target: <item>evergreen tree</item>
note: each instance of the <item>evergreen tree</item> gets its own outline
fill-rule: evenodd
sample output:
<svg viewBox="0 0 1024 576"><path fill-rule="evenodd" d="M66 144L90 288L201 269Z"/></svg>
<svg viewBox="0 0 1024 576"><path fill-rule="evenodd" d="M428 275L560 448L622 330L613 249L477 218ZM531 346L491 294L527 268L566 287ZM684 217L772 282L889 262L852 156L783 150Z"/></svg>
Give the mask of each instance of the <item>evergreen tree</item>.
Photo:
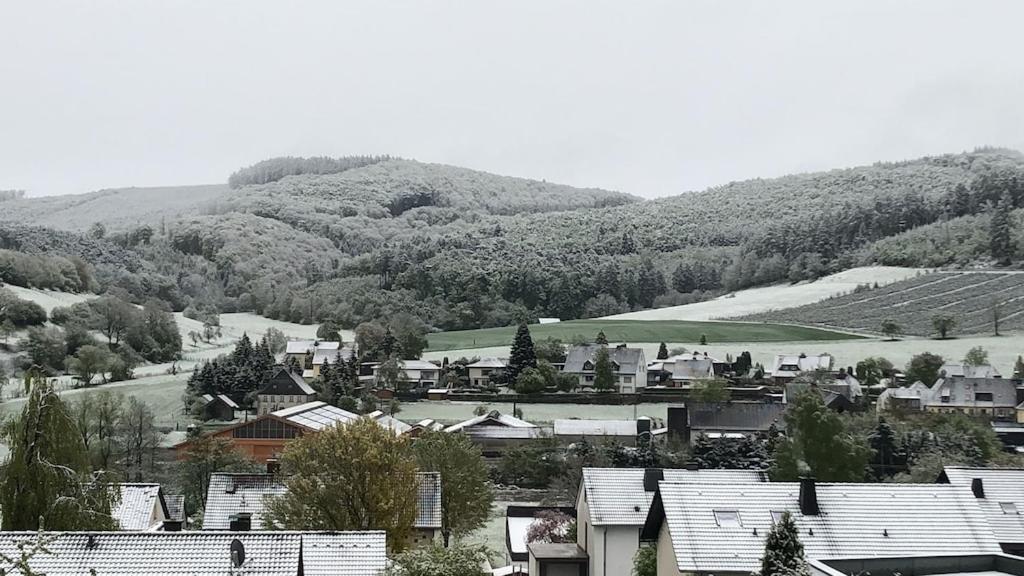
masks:
<svg viewBox="0 0 1024 576"><path fill-rule="evenodd" d="M996 206L992 215L990 227L990 250L992 258L996 259L1000 265L1009 265L1014 253L1011 218L1010 212L1013 208L1013 201L1008 192L1005 192Z"/></svg>
<svg viewBox="0 0 1024 576"><path fill-rule="evenodd" d="M752 366L752 357L749 351L743 351L737 358L733 365L734 372L738 375L746 375Z"/></svg>
<svg viewBox="0 0 1024 576"><path fill-rule="evenodd" d="M614 389L615 379L609 351L604 345L598 348L595 357L595 373L594 386L597 391L608 391Z"/></svg>
<svg viewBox="0 0 1024 576"><path fill-rule="evenodd" d="M874 452L870 465L875 479L880 480L891 477L900 470L896 469L900 465L896 435L884 418L879 417L877 426L874 431L869 437L869 443Z"/></svg>
<svg viewBox="0 0 1024 576"><path fill-rule="evenodd" d="M3 511L2 526L3 531L70 530L116 530L118 525L111 512L116 496L109 489L107 475L91 473L89 453L71 413L50 384L41 376L32 382L30 395L19 417L6 423L3 429L3 439L11 449L0 480L0 507Z"/></svg>
<svg viewBox="0 0 1024 576"><path fill-rule="evenodd" d="M1014 377L1024 379L1024 356L1018 355L1015 363L1014 370Z"/></svg>
<svg viewBox="0 0 1024 576"><path fill-rule="evenodd" d="M528 368L536 368L537 364L537 360L532 338L528 327L525 323L521 323L518 328L512 344L509 361L506 370L507 379L510 384L514 384L520 373Z"/></svg>
<svg viewBox="0 0 1024 576"><path fill-rule="evenodd" d="M770 530L765 541L765 549L759 576L803 576L809 573L804 556L804 548L799 539L798 529L789 511L783 513L782 517Z"/></svg>
<svg viewBox="0 0 1024 576"><path fill-rule="evenodd" d="M595 343L604 346L608 346L609 342L605 334L602 330L597 333L597 335L595 339Z"/></svg>
<svg viewBox="0 0 1024 576"><path fill-rule="evenodd" d="M657 354L657 359L662 360L667 359L669 356L668 350L665 342L661 342Z"/></svg>

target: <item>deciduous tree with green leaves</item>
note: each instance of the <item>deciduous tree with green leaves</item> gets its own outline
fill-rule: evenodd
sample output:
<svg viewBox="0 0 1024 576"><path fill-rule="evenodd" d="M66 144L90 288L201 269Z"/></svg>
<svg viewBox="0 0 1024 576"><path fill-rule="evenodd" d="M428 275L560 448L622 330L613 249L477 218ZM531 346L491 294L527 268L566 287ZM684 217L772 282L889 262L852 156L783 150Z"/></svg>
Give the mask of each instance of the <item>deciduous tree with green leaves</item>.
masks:
<svg viewBox="0 0 1024 576"><path fill-rule="evenodd" d="M912 357L905 370L905 375L907 383L914 383L919 381L930 387L939 377L939 371L945 362L944 358L939 355L925 352L916 355Z"/></svg>
<svg viewBox="0 0 1024 576"><path fill-rule="evenodd" d="M211 436L201 436L191 440L179 465L178 472L180 485L183 489L187 506L192 510L204 510L211 476L213 472L249 472L255 470L255 463L235 447L229 439Z"/></svg>
<svg viewBox="0 0 1024 576"><path fill-rule="evenodd" d="M3 426L3 439L11 449L0 477L0 507L3 511L2 529L6 531L67 530L116 530L118 525L111 512L118 495L109 489L109 477L102 473L92 474L86 449L71 413L50 384L43 378L36 378L32 383L29 397L19 417L9 421Z"/></svg>
<svg viewBox="0 0 1024 576"><path fill-rule="evenodd" d="M436 431L425 433L418 437L413 446L420 471L440 473L442 490L442 533L445 547L449 546L451 536L462 536L480 528L487 521L493 499L493 493L489 480L489 470L483 460L480 448L465 435Z"/></svg>
<svg viewBox="0 0 1024 576"><path fill-rule="evenodd" d="M893 341L897 340L902 335L903 331L902 326L892 319L885 319L881 324L881 332L888 340Z"/></svg>
<svg viewBox="0 0 1024 576"><path fill-rule="evenodd" d="M488 572L484 571L483 567L488 558L488 553L484 547L470 546L459 546L448 548L437 546L410 550L396 556L391 565L385 572L385 576L487 576Z"/></svg>
<svg viewBox="0 0 1024 576"><path fill-rule="evenodd" d="M940 314L932 317L932 324L934 329L938 334L939 339L947 339L950 333L956 326L957 322L955 318L949 315Z"/></svg>
<svg viewBox="0 0 1024 576"><path fill-rule="evenodd" d="M267 501L264 518L267 525L282 529L299 530L382 530L387 532L389 547L395 551L404 550L411 536L418 508L418 483L416 462L409 438L396 436L394 432L369 419L361 418L342 426L330 427L315 434L306 435L289 443L281 457L281 473L288 493Z"/></svg>
<svg viewBox="0 0 1024 576"><path fill-rule="evenodd" d="M981 366L989 364L989 356L987 351L981 346L977 346L971 348L966 354L963 360L963 364L970 366Z"/></svg>
<svg viewBox="0 0 1024 576"><path fill-rule="evenodd" d="M872 451L859 439L849 433L840 415L826 407L818 391L813 389L802 392L790 406L785 415L786 425L786 437L777 442L774 455L776 460L770 474L775 481L794 481L806 472L805 468L818 479L825 482L852 482L863 481L867 464Z"/></svg>

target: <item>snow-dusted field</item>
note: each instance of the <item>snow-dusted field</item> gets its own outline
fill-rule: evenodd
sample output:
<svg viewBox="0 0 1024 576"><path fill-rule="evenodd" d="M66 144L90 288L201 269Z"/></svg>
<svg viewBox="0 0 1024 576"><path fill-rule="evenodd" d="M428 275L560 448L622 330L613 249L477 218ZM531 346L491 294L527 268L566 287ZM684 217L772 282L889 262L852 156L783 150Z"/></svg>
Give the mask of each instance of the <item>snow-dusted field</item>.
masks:
<svg viewBox="0 0 1024 576"><path fill-rule="evenodd" d="M48 290L25 288L8 284L3 287L9 290L21 299L28 300L36 303L46 310L48 315L54 307L64 306L68 306L94 298L96 298L96 295L87 293L79 294L60 292Z"/></svg>
<svg viewBox="0 0 1024 576"><path fill-rule="evenodd" d="M913 355L926 351L941 355L949 361L955 362L961 360L969 349L975 346L983 346L989 353L990 362L1006 376L1012 375L1014 362L1019 354L1024 354L1024 338L1019 334L997 337L968 337L941 341L921 338L916 338L890 342L879 339L864 339L835 341L769 342L719 344L710 343L706 346L666 343L669 348L684 346L689 350L707 351L712 356L724 358L727 353L735 356L744 351L750 351L755 362L769 365L776 354L805 352L809 355L827 352L836 357L836 366L852 365L869 356L883 356L898 366L904 366ZM510 351L508 346L487 348L428 352L423 355L425 359L439 360L447 356L451 361L463 357L507 357ZM630 346L643 348L648 363L656 358L659 343L644 343L630 342Z"/></svg>
<svg viewBox="0 0 1024 576"><path fill-rule="evenodd" d="M818 279L812 282L803 282L795 285L783 284L743 290L708 301L679 306L620 314L606 317L610 319L649 320L686 320L701 321L730 318L756 313L798 306L819 301L835 295L850 292L861 284L887 284L915 276L924 269L875 266L855 268Z"/></svg>

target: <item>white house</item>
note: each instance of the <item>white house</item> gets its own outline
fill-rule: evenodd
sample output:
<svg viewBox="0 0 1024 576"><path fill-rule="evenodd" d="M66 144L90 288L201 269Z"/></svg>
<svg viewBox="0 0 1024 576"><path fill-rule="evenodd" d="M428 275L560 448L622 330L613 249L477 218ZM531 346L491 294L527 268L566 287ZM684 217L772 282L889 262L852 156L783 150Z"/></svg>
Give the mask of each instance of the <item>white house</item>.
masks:
<svg viewBox="0 0 1024 576"><path fill-rule="evenodd" d="M607 347L614 377L614 384L617 391L624 393L634 393L646 387L647 381L647 366L642 348L629 348L624 345L613 347ZM597 352L601 349L601 345L591 344L572 347L568 352L562 371L576 375L579 379L579 387L583 389L593 389L595 381L596 358Z"/></svg>

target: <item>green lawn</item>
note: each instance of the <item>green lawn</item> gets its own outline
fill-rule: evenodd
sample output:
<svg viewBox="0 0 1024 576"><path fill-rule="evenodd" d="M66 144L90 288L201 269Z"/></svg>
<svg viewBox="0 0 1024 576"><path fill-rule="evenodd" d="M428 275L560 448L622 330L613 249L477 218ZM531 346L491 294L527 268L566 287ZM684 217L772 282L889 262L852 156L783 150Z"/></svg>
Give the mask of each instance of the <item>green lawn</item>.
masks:
<svg viewBox="0 0 1024 576"><path fill-rule="evenodd" d="M591 339L602 329L610 342L652 342L699 343L702 335L706 335L707 343L742 342L810 341L857 339L859 336L816 328L775 324L734 322L612 320L577 320L551 324L529 325L533 339L552 337L568 342L578 335ZM473 330L444 332L428 335L429 350L456 350L510 345L516 327L503 327Z"/></svg>

